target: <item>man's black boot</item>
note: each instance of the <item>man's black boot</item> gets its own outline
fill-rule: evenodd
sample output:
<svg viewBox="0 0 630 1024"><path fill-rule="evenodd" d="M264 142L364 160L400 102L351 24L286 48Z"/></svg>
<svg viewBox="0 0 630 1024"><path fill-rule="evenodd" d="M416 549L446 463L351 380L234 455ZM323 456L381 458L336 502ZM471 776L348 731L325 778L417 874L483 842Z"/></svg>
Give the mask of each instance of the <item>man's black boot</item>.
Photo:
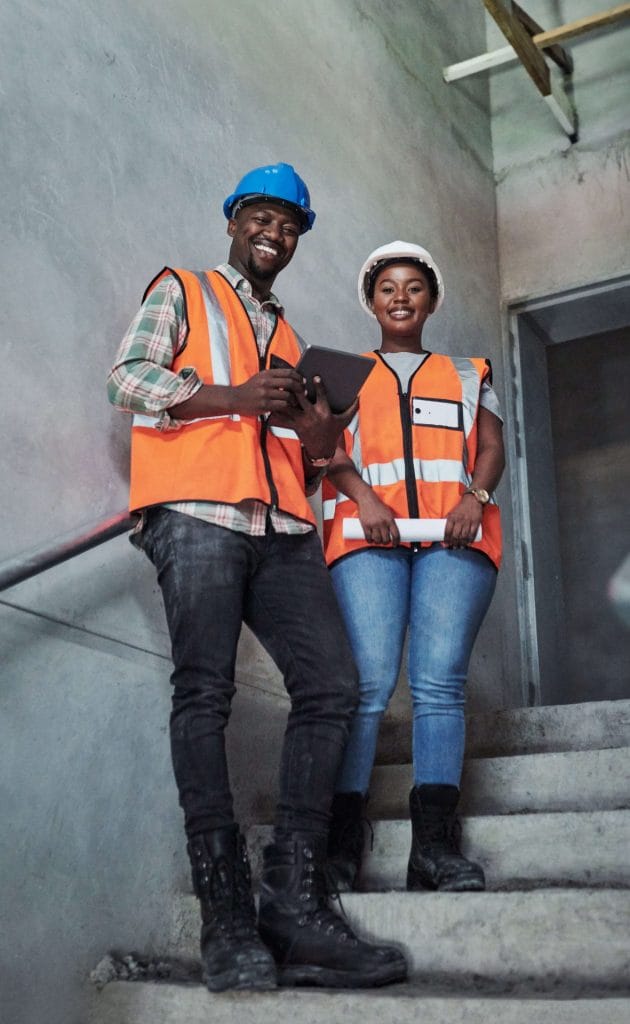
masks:
<svg viewBox="0 0 630 1024"><path fill-rule="evenodd" d="M330 909L323 868L326 844L325 838L298 834L285 841L277 841L265 849L263 875L260 894L259 925L261 937L272 952L278 966L278 984L289 986L305 985L338 988L374 987L406 979L407 964L401 952L393 946L371 944L361 940L355 935L346 921Z"/></svg>
<svg viewBox="0 0 630 1024"><path fill-rule="evenodd" d="M460 828L455 813L459 798L459 789L454 785L426 784L412 788L409 799L412 828L412 843L407 872L407 890L425 889L455 892L485 890L484 872L480 865L466 859L460 852Z"/></svg>
<svg viewBox="0 0 630 1024"><path fill-rule="evenodd" d="M191 838L188 844L194 890L200 901L202 921L201 936L201 954L205 984L212 992L226 989L270 989L276 987L276 968L272 957L261 941L256 926L256 912L251 890L251 877L245 842L236 825L209 831Z"/></svg>
<svg viewBox="0 0 630 1024"><path fill-rule="evenodd" d="M331 819L328 842L326 873L331 884L337 892L349 892L356 888L362 862L364 842L364 822L369 823L364 816L365 799L360 792L335 793L331 808Z"/></svg>

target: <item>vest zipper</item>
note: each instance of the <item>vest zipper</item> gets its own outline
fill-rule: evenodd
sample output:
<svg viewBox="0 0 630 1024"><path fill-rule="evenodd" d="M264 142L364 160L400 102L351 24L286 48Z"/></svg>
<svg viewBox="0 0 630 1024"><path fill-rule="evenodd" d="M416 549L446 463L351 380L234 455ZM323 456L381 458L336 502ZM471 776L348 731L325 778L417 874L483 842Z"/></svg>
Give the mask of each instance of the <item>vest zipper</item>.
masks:
<svg viewBox="0 0 630 1024"><path fill-rule="evenodd" d="M261 432L260 441L265 471L270 493L271 511L277 511L278 507L278 492L273 478L269 456L267 450L268 420L264 419L261 425Z"/></svg>
<svg viewBox="0 0 630 1024"><path fill-rule="evenodd" d="M409 514L409 518L419 518L419 506L414 468L412 427L409 398L409 391L401 392L399 384L399 402L403 439L403 448L405 468L405 480Z"/></svg>
<svg viewBox="0 0 630 1024"><path fill-rule="evenodd" d="M279 499L278 492L274 481L267 449L268 423L266 418L261 423L260 443L266 477L270 493L270 511L277 511ZM275 335L278 323L278 314L262 356L258 348L258 343L255 331L246 308L241 297L235 289L235 293L240 302L245 314L246 320L249 325L252 339L257 351L259 368L260 371L266 369L267 355Z"/></svg>
<svg viewBox="0 0 630 1024"><path fill-rule="evenodd" d="M416 483L413 454L413 442L412 423L409 398L414 378L423 368L431 354L429 351L416 370L411 374L407 383L407 391L403 393L400 379L396 373L383 358L381 353L377 351L375 353L381 360L384 367L396 378L403 440L403 451L405 467L405 481L409 515L410 518L419 518L420 514ZM412 547L415 552L420 548L420 544L413 544Z"/></svg>
<svg viewBox="0 0 630 1024"><path fill-rule="evenodd" d="M266 477L270 492L270 511L277 511L279 498L278 493L273 477L270 460L267 449L267 438L269 429L267 416L261 423L261 429L260 442ZM275 331L275 327L265 351L265 355L259 355L259 368L262 372L266 367L266 358L269 347Z"/></svg>

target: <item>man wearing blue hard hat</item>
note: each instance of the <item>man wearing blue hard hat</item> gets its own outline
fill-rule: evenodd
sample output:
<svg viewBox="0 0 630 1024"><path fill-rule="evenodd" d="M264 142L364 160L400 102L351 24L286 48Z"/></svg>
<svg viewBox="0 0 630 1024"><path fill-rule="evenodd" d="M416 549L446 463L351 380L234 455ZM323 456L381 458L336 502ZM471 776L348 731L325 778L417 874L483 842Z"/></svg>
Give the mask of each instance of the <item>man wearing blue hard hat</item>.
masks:
<svg viewBox="0 0 630 1024"><path fill-rule="evenodd" d="M319 383L314 404L307 399L304 379L293 369L304 347L271 289L277 274L292 260L300 236L312 228L315 218L306 184L289 164L258 167L246 174L223 204L231 244L228 259L209 272L166 268L152 281L120 347L108 384L110 400L120 409L133 413L130 509L141 516L132 538L157 568L171 638L174 667L170 729L173 766L184 816L194 887L202 908L201 952L206 983L211 990L308 984L335 987L366 987L403 979L407 963L396 948L362 942L328 905L323 869L332 795L357 698L356 671L327 572L307 495L316 485L357 405L334 416ZM235 820L223 737L233 695L237 644L243 621L251 628L282 672L291 703L280 762L279 795L272 842L264 851L258 922L253 899L245 841Z"/></svg>

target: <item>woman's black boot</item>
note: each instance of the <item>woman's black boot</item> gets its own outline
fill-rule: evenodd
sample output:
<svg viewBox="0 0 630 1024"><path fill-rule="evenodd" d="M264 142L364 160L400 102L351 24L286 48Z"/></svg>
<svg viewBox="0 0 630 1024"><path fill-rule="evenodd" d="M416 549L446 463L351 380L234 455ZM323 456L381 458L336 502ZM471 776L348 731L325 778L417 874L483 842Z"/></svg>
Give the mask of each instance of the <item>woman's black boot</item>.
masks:
<svg viewBox="0 0 630 1024"><path fill-rule="evenodd" d="M459 798L459 788L451 785L426 784L412 788L410 794L410 812L412 827L412 843L407 872L407 890L425 889L454 892L469 891L481 891L485 889L485 879L483 870L480 865L466 859L459 850L460 828L455 813Z"/></svg>
<svg viewBox="0 0 630 1024"><path fill-rule="evenodd" d="M404 980L407 975L407 964L401 952L393 946L368 943L359 939L345 920L330 909L323 868L326 844L325 838L300 834L283 841L277 841L265 849L260 896L259 923L260 935L273 954L278 967L278 984L289 986L305 985L338 988L374 987Z"/></svg>
<svg viewBox="0 0 630 1024"><path fill-rule="evenodd" d="M364 842L364 824L367 820L364 816L365 799L360 792L335 793L331 809L331 820L328 840L327 861L327 872L331 885L338 892L349 892L356 888L362 861Z"/></svg>
<svg viewBox="0 0 630 1024"><path fill-rule="evenodd" d="M201 936L201 954L205 984L212 992L228 989L270 989L276 987L276 972L274 960L261 941L256 926L256 912L251 890L251 877L245 842L236 825L209 831L191 838L188 844L194 890L200 901L202 921Z"/></svg>

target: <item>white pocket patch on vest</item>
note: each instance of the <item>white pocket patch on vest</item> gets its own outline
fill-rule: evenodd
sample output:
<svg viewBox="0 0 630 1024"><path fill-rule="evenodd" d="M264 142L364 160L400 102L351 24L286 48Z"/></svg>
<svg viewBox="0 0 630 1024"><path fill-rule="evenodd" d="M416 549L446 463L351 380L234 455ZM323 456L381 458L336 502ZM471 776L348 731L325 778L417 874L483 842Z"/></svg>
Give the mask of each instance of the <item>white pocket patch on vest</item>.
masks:
<svg viewBox="0 0 630 1024"><path fill-rule="evenodd" d="M461 402L412 397L412 425L430 426L451 429L462 429Z"/></svg>

